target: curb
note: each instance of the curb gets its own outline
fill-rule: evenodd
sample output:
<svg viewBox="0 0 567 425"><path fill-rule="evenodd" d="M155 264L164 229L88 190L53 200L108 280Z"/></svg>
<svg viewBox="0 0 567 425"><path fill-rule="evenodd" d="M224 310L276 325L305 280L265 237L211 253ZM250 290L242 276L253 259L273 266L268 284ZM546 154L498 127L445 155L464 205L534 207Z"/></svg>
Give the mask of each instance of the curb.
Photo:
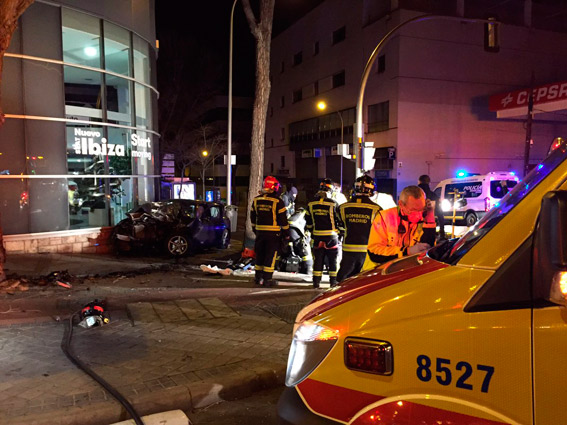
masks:
<svg viewBox="0 0 567 425"><path fill-rule="evenodd" d="M193 383L190 387L182 386L177 386L128 398L129 402L133 405L139 415L144 416L171 410L177 410L188 411L203 408L222 401L236 400L248 397L260 390L273 388L284 384L286 366L278 363L270 365L253 366L243 371L236 372L221 378L216 382L209 382L205 381ZM70 407L44 413L12 418L0 418L0 425L105 425L126 420L130 417L121 404L111 398L108 402L90 404L78 407Z"/></svg>

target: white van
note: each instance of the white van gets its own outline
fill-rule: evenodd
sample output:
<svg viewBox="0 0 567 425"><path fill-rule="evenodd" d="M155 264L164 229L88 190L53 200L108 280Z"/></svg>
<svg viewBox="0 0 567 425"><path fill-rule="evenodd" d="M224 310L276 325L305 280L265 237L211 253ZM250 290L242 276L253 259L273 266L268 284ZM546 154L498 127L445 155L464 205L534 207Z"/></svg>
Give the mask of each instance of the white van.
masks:
<svg viewBox="0 0 567 425"><path fill-rule="evenodd" d="M457 223L472 226L488 211L499 202L502 197L507 194L509 190L515 186L519 180L514 172L490 172L484 175L474 174L469 174L464 177L453 178L444 180L439 183L434 191L439 196L445 220L452 220L453 214L453 209L454 191L457 190L460 194L460 198L457 202L455 218Z"/></svg>

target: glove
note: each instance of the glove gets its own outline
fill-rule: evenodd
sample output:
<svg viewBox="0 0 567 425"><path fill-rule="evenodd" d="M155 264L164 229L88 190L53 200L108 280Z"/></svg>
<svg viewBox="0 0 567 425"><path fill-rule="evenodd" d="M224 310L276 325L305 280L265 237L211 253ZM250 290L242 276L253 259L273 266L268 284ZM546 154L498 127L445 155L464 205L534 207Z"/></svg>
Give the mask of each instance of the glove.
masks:
<svg viewBox="0 0 567 425"><path fill-rule="evenodd" d="M407 251L408 255L412 255L427 251L431 246L429 244L420 242L415 245L408 248Z"/></svg>

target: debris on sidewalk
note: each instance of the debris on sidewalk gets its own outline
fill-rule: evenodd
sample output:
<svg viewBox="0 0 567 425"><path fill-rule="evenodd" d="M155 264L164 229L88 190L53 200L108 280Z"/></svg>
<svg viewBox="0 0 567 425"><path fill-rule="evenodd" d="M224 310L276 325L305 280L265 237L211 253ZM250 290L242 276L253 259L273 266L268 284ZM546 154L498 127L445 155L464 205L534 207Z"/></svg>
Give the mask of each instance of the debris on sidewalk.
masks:
<svg viewBox="0 0 567 425"><path fill-rule="evenodd" d="M211 267L211 265L200 265L200 268L203 272L211 274L219 274L227 276L232 274L234 272L230 268L226 268L222 269L215 265Z"/></svg>
<svg viewBox="0 0 567 425"><path fill-rule="evenodd" d="M71 284L59 281L56 281L56 285L60 286L64 288L71 289L72 287L72 285Z"/></svg>
<svg viewBox="0 0 567 425"><path fill-rule="evenodd" d="M0 294L14 295L16 291L24 292L29 290L29 286L27 280L23 279L7 279L7 280L0 282Z"/></svg>
<svg viewBox="0 0 567 425"><path fill-rule="evenodd" d="M55 271L46 276L46 280L51 283L58 286L68 289L72 289L73 285L69 282L74 279L73 278L67 270L62 271Z"/></svg>

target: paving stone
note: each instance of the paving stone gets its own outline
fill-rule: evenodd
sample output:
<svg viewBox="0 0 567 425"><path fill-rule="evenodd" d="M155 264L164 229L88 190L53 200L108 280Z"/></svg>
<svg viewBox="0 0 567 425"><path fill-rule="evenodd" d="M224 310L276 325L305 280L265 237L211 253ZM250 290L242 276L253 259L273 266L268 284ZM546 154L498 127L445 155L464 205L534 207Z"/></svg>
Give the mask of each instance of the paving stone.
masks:
<svg viewBox="0 0 567 425"><path fill-rule="evenodd" d="M221 300L218 298L198 298L199 302L216 318L234 317L240 317L239 314Z"/></svg>
<svg viewBox="0 0 567 425"><path fill-rule="evenodd" d="M127 310L129 315L135 323L140 322L148 322L152 323L155 322L159 322L159 318L153 308L151 303L145 302L140 302L138 303L133 303L127 304Z"/></svg>
<svg viewBox="0 0 567 425"><path fill-rule="evenodd" d="M183 312L177 305L175 302L159 302L157 303L152 303L152 306L162 322L167 323L171 323L186 322L188 319Z"/></svg>
<svg viewBox="0 0 567 425"><path fill-rule="evenodd" d="M178 306L187 317L188 319L193 320L202 319L213 318L213 316L198 300L194 299L184 299L175 301Z"/></svg>

